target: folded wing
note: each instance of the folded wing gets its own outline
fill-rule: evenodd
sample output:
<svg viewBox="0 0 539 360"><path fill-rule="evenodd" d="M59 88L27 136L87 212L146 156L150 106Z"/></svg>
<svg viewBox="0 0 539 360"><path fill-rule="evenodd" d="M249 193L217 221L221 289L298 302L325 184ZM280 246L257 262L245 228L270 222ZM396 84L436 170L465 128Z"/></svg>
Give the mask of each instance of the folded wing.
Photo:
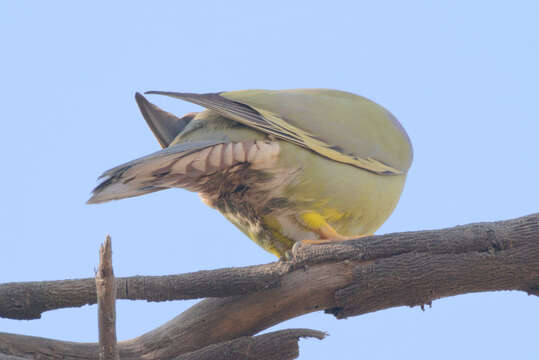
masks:
<svg viewBox="0 0 539 360"><path fill-rule="evenodd" d="M203 94L151 91L146 94L159 94L181 99L203 106L238 122L308 149L335 161L349 164L375 173L387 175L394 174L401 174L408 169L411 160L406 152L411 152L411 146L408 146L406 133L401 133L400 126L385 109L357 95L329 90L311 90L281 91L250 90L246 91ZM389 153L380 152L380 141L387 142L389 148L396 148ZM383 138L386 134L395 135L387 141Z"/></svg>

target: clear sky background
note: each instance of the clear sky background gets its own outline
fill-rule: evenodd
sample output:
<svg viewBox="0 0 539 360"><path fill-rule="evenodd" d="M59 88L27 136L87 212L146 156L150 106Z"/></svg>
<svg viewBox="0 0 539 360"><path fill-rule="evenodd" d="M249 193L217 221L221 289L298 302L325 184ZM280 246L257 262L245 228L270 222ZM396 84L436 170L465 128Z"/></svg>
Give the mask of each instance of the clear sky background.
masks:
<svg viewBox="0 0 539 360"><path fill-rule="evenodd" d="M472 222L508 219L539 211L539 3L535 1L348 1L274 1L268 2L246 1L94 2L84 5L79 2L0 2L0 79L2 175L0 179L0 282L93 277L98 260L98 247L108 233L112 235L116 276L170 274L271 262L276 258L256 246L215 211L202 204L193 192L171 190L102 205L84 205L100 173L108 168L160 149L133 100L134 91L159 90L202 92L256 88L280 89L319 87L347 90L370 98L391 110L406 128L414 144L415 157L401 201L379 233L449 227ZM498 292L459 296L435 301L432 308L396 308L339 321L320 312L286 322L277 328L305 327L327 331L331 335L324 340L301 340L301 359L453 359L478 357L492 359L537 359L539 355L539 299L520 292ZM0 319L0 331L79 341L97 341L96 306L47 312L41 320L19 321ZM133 338L169 320L196 301L157 303L118 301L118 339ZM200 109L194 105L154 96L151 100L178 115Z"/></svg>

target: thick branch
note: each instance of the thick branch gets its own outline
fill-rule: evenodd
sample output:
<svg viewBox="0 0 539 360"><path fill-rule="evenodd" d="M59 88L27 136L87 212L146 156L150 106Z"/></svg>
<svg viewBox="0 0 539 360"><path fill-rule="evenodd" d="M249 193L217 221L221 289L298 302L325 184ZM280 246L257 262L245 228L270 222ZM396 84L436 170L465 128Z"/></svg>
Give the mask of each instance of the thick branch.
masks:
<svg viewBox="0 0 539 360"><path fill-rule="evenodd" d="M112 264L112 252L110 236L107 236L105 243L100 246L100 260L98 269L96 275L95 280L97 292L98 310L99 342L99 350L100 360L119 360L119 354L117 348L116 325L116 316L115 303L116 287Z"/></svg>
<svg viewBox="0 0 539 360"><path fill-rule="evenodd" d="M285 265L291 270L280 275L280 286L246 295L204 300L162 326L137 338L119 343L121 357L143 357L147 359L168 358L194 351L212 344L252 335L277 323L310 312L327 309L339 318L402 305L412 306L428 303L438 298L471 292L499 290L522 290L534 294L539 288L539 213L513 220L474 224L441 230L401 233L378 236L325 245L298 247L293 260ZM0 335L0 354L9 345L20 350L25 347L21 339L17 346L11 334ZM264 272L271 268L275 271L275 263L249 269ZM68 343L88 351L87 345ZM6 352L16 355L20 352Z"/></svg>

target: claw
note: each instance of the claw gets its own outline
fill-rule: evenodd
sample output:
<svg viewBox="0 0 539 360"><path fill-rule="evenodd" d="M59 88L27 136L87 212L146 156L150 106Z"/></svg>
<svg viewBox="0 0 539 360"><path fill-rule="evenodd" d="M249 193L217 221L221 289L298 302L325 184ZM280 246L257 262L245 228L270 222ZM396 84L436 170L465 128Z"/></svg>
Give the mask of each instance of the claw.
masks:
<svg viewBox="0 0 539 360"><path fill-rule="evenodd" d="M303 246L302 245L302 241L298 241L300 242L295 242L291 250L292 254L295 255L298 251L299 247Z"/></svg>
<svg viewBox="0 0 539 360"><path fill-rule="evenodd" d="M294 258L293 250L287 250L278 260L282 262L293 261L295 257Z"/></svg>

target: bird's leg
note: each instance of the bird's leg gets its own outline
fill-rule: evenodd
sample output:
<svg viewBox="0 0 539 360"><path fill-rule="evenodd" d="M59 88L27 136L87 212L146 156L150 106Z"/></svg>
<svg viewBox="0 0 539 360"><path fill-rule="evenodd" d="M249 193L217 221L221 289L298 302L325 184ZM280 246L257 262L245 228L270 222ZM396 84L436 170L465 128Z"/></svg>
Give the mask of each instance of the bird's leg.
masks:
<svg viewBox="0 0 539 360"><path fill-rule="evenodd" d="M343 241L357 238L370 235L349 236L345 236L338 233L331 225L327 223L326 219L317 212L307 212L300 215L300 217L306 227L311 231L319 235L320 239L306 239L299 241L303 244L307 244L311 245L322 244L339 241Z"/></svg>
<svg viewBox="0 0 539 360"><path fill-rule="evenodd" d="M298 217L304 227L308 230L319 235L320 239L305 239L295 242L291 249L285 252L283 256L279 259L282 261L288 261L294 258L294 255L297 251L299 246L304 245L317 245L354 239L371 235L373 234L368 234L352 236L345 236L338 233L326 220L323 216L316 212L312 211L303 213Z"/></svg>

